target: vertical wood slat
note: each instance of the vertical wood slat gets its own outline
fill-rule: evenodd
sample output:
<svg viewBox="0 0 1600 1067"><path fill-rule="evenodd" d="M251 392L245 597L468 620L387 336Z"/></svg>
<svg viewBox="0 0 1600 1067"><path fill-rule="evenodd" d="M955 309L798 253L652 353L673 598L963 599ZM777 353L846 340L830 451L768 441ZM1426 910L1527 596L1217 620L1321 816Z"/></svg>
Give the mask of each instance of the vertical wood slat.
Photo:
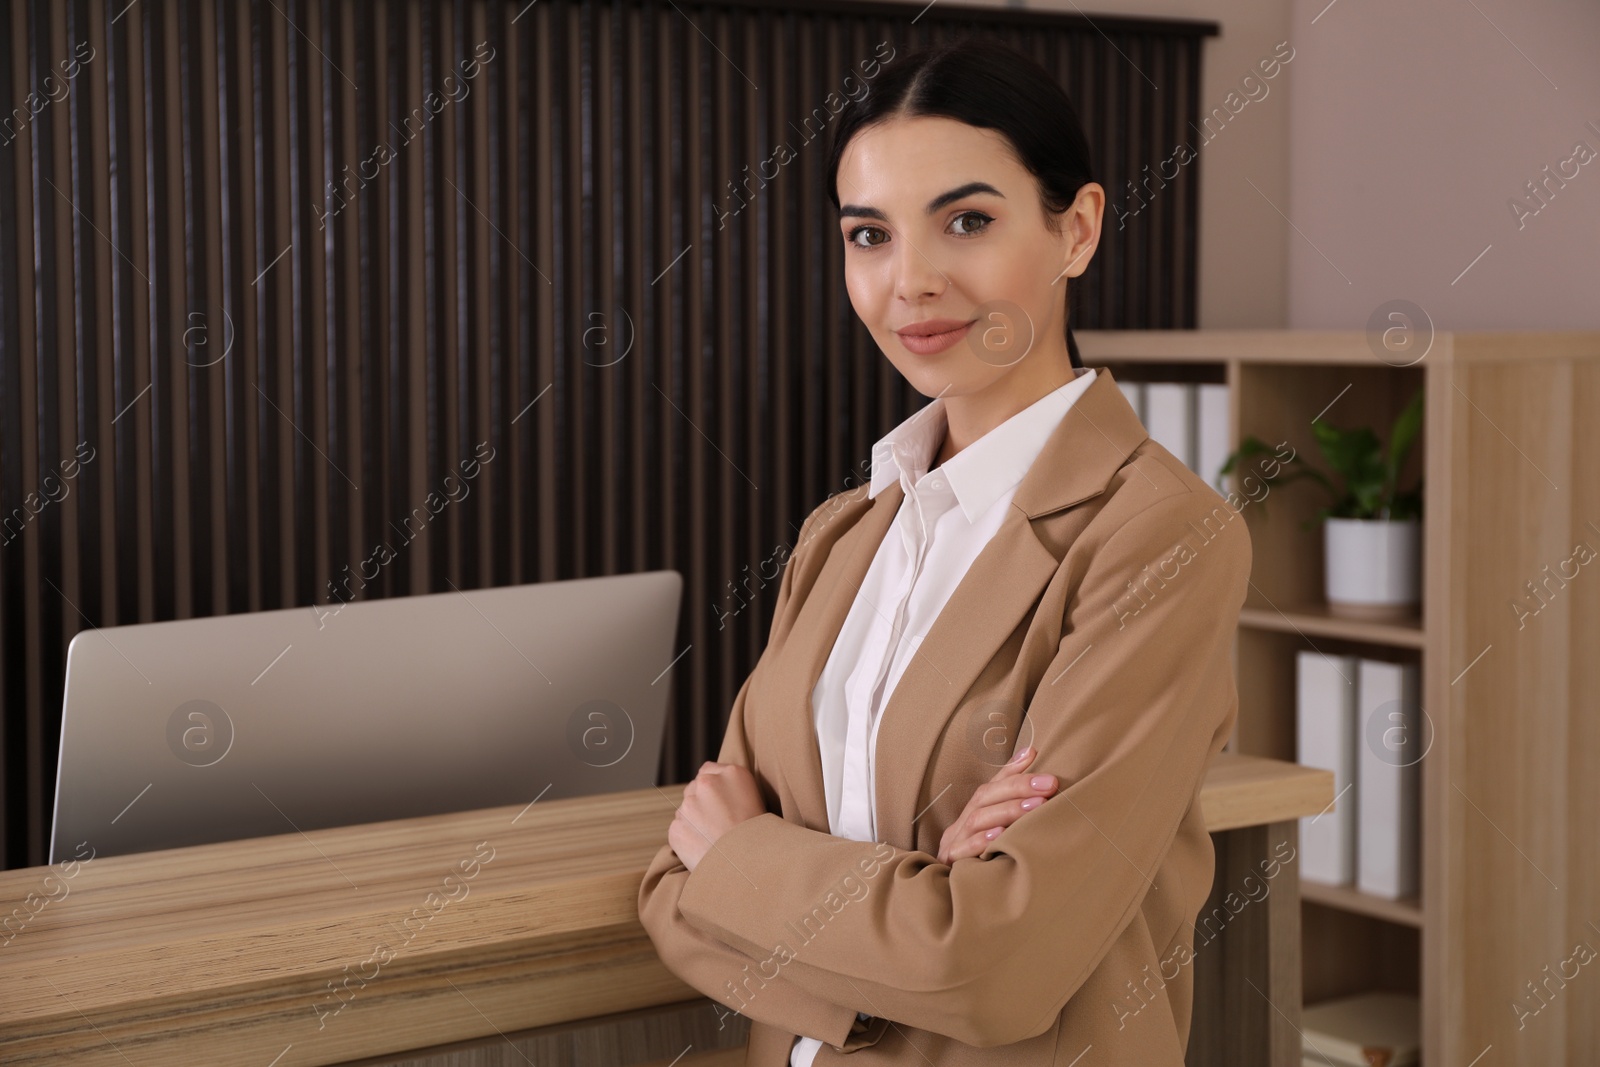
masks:
<svg viewBox="0 0 1600 1067"><path fill-rule="evenodd" d="M35 143L30 180L33 195L32 234L34 278L33 292L34 422L33 443L38 469L53 478L59 462L60 419L57 403L60 392L57 355L60 288L57 260L40 258L40 251L53 246L59 236L58 219L63 206L55 187L58 183L56 122L35 122ZM37 520L39 527L35 570L42 582L36 601L37 622L35 652L39 659L60 662L63 655L63 612L67 609L58 591L67 584L62 572L62 524L59 510L44 509ZM30 25L29 83L40 84L52 73L48 56L55 54L57 43L51 14L43 12ZM44 738L30 730L22 753L29 763L28 780L38 784ZM60 685L41 676L30 689L30 697L38 691L41 701L51 701ZM26 812L31 820L40 817L42 805L38 795L28 796Z"/></svg>
<svg viewBox="0 0 1600 1067"><path fill-rule="evenodd" d="M73 265L75 319L70 361L76 384L77 403L73 455L78 455L78 442L88 441L88 427L102 427L102 397L106 392L105 373L111 364L103 342L110 334L104 329L102 267L107 265L102 240L81 214L73 212L71 254ZM83 613L78 624L99 623L104 617L105 579L102 552L114 532L103 527L110 517L101 508L102 492L110 487L104 475L105 466L91 461L80 470L76 535L78 543L78 604ZM91 205L104 191L104 167L93 138L95 95L88 91L71 96L71 200ZM105 54L105 40L91 26L91 0L73 0L67 11L67 49L74 58ZM18 718L14 711L5 694L0 694L0 714ZM0 453L8 450L9 440L0 440ZM0 231L0 248L9 247ZM5 645L0 641L0 659L4 659ZM10 418L10 412L0 412L0 418ZM12 765L0 762L8 774ZM62 363L70 362L63 352Z"/></svg>
<svg viewBox="0 0 1600 1067"><path fill-rule="evenodd" d="M661 568L684 572L685 598L664 771L679 780L716 752L727 707L765 642L779 554L817 500L862 480L871 441L922 402L879 355L844 295L842 252L825 208L826 100L883 39L902 52L976 28L997 34L1062 78L1089 129L1098 177L1113 202L1197 120L1200 44L1214 25L966 10L823 2L804 12L766 0L685 3L492 0L207 0L129 5L125 0L0 0L0 860L7 867L43 863L48 839L67 641L90 627ZM1108 208L1102 263L1079 282L1074 324L1087 328L1194 326L1198 166L1192 163L1120 234ZM757 177L759 163L786 141L798 154L774 180Z"/></svg>

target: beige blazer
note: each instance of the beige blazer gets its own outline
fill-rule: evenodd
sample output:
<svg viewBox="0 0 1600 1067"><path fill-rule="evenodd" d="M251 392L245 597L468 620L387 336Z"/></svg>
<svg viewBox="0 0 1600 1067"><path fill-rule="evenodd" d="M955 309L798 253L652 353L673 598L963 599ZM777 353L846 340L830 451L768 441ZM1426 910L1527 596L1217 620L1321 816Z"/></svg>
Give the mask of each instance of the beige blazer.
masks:
<svg viewBox="0 0 1600 1067"><path fill-rule="evenodd" d="M664 963L691 986L750 1019L749 1067L784 1067L796 1033L824 1040L814 1064L1180 1067L1184 1062L1193 991L1193 925L1213 883L1214 851L1197 799L1210 762L1230 736L1238 711L1231 648L1252 558L1243 516L1148 434L1104 368L1052 434L1019 486L1006 519L955 590L885 705L875 759L879 843L830 835L810 695L867 569L904 496L898 483L868 500L865 485L830 496L807 517L781 579L767 646L735 698L718 760L750 767L769 810L724 834L691 874L665 844L647 870L637 899L640 917ZM1039 751L1030 772L1058 775L1059 792L1007 828L977 857L937 863L941 835L1012 751L1031 744Z"/></svg>

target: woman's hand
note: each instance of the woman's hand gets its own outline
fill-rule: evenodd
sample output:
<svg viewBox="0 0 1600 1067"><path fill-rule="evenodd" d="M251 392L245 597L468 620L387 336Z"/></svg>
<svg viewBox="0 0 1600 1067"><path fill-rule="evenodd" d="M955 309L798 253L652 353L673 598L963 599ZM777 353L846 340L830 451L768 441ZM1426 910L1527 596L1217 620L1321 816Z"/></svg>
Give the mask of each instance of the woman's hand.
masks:
<svg viewBox="0 0 1600 1067"><path fill-rule="evenodd" d="M1056 792L1058 783L1054 775L1031 776L1023 773L1033 761L1037 751L1030 747L1016 754L1012 761L1000 768L991 780L976 789L959 819L948 828L942 836L938 861L948 865L960 858L975 857L1008 826L1028 811L1037 807Z"/></svg>
<svg viewBox="0 0 1600 1067"><path fill-rule="evenodd" d="M695 779L685 786L682 802L669 829L668 842L686 868L692 872L702 858L722 835L743 821L764 813L766 808L752 774L745 766L706 761L702 766Z"/></svg>

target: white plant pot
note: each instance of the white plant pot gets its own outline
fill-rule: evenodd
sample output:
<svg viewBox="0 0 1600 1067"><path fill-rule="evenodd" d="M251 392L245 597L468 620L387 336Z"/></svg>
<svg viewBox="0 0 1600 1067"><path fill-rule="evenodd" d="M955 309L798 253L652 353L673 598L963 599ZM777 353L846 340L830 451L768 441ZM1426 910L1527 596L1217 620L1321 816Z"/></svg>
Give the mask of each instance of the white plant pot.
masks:
<svg viewBox="0 0 1600 1067"><path fill-rule="evenodd" d="M1361 618L1389 618L1415 614L1420 600L1420 521L1415 519L1401 521L1333 518L1325 519L1325 594L1331 613Z"/></svg>

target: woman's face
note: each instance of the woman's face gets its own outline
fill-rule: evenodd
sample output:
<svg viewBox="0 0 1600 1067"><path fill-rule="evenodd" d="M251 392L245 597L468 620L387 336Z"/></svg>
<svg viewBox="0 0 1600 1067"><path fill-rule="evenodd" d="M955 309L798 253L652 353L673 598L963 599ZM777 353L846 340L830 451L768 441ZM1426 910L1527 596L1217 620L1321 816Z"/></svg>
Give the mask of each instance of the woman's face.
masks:
<svg viewBox="0 0 1600 1067"><path fill-rule="evenodd" d="M1099 184L1085 184L1055 235L1047 226L1036 180L1018 161L1001 133L941 117L895 118L857 132L842 154L837 178L847 288L855 310L889 360L919 392L929 397L974 395L1015 374L1026 381L1056 376L1069 365L1062 322L1066 279L1083 274L1097 245L1104 194ZM928 323L944 332L920 338L906 328Z"/></svg>

